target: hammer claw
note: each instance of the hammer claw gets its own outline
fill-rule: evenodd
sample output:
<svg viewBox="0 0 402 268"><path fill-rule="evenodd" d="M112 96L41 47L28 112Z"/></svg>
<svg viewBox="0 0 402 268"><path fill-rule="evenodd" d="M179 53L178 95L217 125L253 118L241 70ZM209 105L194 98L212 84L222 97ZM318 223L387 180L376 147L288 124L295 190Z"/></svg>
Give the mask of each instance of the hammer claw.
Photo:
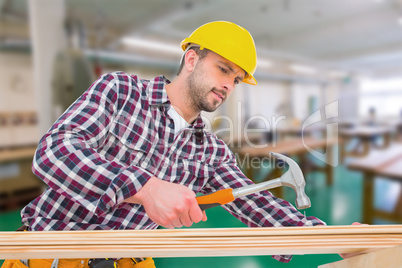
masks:
<svg viewBox="0 0 402 268"><path fill-rule="evenodd" d="M310 199L308 197L305 192L305 182L303 174L298 164L291 158L281 154L271 152L271 155L278 159L280 159L288 164L289 168L280 178L284 186L289 186L287 187L293 188L296 193L296 205L298 209L305 209L310 207L311 205Z"/></svg>
<svg viewBox="0 0 402 268"><path fill-rule="evenodd" d="M304 190L305 186L305 182L303 174L298 164L292 159L286 156L276 153L270 153L274 157L282 160L289 165L289 169L280 177L275 179L260 183L232 189L223 189L208 195L197 197L197 201L202 210L212 207L222 205L228 203L241 196L243 196L264 190L275 188L281 186L287 186L293 189L296 193L296 205L298 209L304 209L311 206L310 200Z"/></svg>

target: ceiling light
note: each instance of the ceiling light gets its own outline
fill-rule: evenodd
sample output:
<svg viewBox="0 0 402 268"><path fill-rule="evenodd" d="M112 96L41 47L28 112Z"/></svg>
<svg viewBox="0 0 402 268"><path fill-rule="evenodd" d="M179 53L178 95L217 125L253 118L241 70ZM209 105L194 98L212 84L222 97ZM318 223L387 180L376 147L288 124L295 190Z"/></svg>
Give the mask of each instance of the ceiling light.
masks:
<svg viewBox="0 0 402 268"><path fill-rule="evenodd" d="M347 74L347 73L343 71L333 70L328 73L329 75L330 76L336 78L341 78L346 76Z"/></svg>
<svg viewBox="0 0 402 268"><path fill-rule="evenodd" d="M318 71L314 68L309 66L296 64L291 64L289 68L295 72L307 74L313 74L317 72Z"/></svg>
<svg viewBox="0 0 402 268"><path fill-rule="evenodd" d="M398 22L402 27L402 16L398 18Z"/></svg>
<svg viewBox="0 0 402 268"><path fill-rule="evenodd" d="M174 45L168 44L162 42L158 42L150 40L140 38L132 37L122 37L121 41L123 45L131 47L138 48L163 52L174 54L180 54L180 56L183 52L178 45Z"/></svg>
<svg viewBox="0 0 402 268"><path fill-rule="evenodd" d="M258 59L257 62L257 67L260 68L268 68L272 67L272 62L268 60L262 59Z"/></svg>

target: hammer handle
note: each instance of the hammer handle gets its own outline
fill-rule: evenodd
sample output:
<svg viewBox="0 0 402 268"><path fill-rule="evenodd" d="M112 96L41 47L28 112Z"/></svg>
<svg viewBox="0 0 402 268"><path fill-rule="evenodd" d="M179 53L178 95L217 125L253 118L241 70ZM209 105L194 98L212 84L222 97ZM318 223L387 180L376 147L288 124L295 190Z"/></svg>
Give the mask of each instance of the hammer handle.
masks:
<svg viewBox="0 0 402 268"><path fill-rule="evenodd" d="M217 191L213 193L201 196L196 197L196 199L202 211L214 207L226 204L227 203L234 201L235 199L233 195L233 189L231 188L227 188L229 189L225 189Z"/></svg>

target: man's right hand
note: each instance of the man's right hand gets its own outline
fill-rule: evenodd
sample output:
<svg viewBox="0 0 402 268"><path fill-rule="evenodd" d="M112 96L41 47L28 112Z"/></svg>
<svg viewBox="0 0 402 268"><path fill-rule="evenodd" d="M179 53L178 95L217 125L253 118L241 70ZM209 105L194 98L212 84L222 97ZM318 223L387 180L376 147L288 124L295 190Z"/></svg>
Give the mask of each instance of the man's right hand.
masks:
<svg viewBox="0 0 402 268"><path fill-rule="evenodd" d="M180 227L184 226L189 227L194 223L200 222L201 220L206 221L206 216L205 211L201 211L195 197L196 197L195 193L188 188L182 185L164 181L153 176L135 195L125 200L125 202L134 203L143 205L146 212L152 221L161 226L172 229L176 227Z"/></svg>

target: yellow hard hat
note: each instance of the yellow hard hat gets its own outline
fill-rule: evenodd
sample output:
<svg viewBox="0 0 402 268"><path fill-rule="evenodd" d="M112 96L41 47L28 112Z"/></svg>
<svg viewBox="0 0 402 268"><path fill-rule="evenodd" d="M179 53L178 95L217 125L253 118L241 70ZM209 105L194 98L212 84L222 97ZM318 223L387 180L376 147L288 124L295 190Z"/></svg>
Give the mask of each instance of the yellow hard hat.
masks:
<svg viewBox="0 0 402 268"><path fill-rule="evenodd" d="M254 41L251 35L247 30L240 26L231 22L223 21L216 21L214 22L206 23L195 30L189 37L184 39L180 45L184 51L190 43L200 45L201 49L206 48L234 63L244 70L247 73L243 80L243 82L253 85L257 84L256 80L253 76L256 69L257 61L256 49L255 46Z"/></svg>

